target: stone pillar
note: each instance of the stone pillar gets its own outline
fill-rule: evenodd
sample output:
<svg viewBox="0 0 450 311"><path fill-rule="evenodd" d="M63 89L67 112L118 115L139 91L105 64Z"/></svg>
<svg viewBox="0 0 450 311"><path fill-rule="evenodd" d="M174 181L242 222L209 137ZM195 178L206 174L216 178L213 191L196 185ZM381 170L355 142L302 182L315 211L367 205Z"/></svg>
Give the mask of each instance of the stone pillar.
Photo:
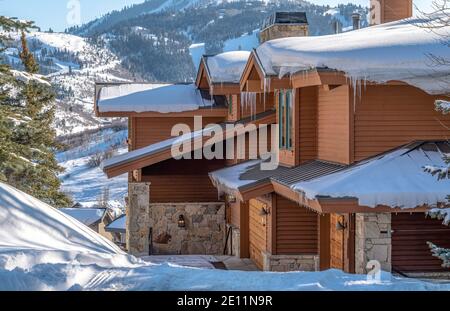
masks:
<svg viewBox="0 0 450 311"><path fill-rule="evenodd" d="M126 240L127 249L130 254L137 256L149 255L149 236L150 220L149 205L150 196L149 198L150 183L129 183L129 192L127 209Z"/></svg>
<svg viewBox="0 0 450 311"><path fill-rule="evenodd" d="M273 255L267 252L263 252L263 270L266 271L282 272L299 271L319 271L319 267L320 261L318 255Z"/></svg>
<svg viewBox="0 0 450 311"><path fill-rule="evenodd" d="M363 213L359 214L356 214L355 251L355 267L356 273L362 274L367 273L366 265L371 260L377 260L381 265L381 269L385 271L391 271L391 250L392 246L391 241L391 213Z"/></svg>

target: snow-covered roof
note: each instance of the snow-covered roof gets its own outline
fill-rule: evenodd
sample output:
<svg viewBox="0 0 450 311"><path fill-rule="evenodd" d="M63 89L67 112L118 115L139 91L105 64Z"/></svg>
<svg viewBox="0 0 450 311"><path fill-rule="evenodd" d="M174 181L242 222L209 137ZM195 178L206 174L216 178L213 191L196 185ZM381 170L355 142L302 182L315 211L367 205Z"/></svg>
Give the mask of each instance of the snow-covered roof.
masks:
<svg viewBox="0 0 450 311"><path fill-rule="evenodd" d="M181 145L186 142L200 138L206 133L206 129L201 130L186 134L176 137L174 137L155 143L148 146L119 155L115 156L104 161L101 166L103 170L125 163L135 161L145 157L150 156L158 152L165 150L171 150L173 144Z"/></svg>
<svg viewBox="0 0 450 311"><path fill-rule="evenodd" d="M126 231L126 215L122 215L105 227L105 230L111 232L116 232L125 233Z"/></svg>
<svg viewBox="0 0 450 311"><path fill-rule="evenodd" d="M106 112L137 112L135 113L150 112L169 113L176 112L193 111L201 108L213 106L214 101L203 96L200 90L198 90L194 84L138 84L126 83L122 84L110 85L101 87L97 100L97 105L99 113Z"/></svg>
<svg viewBox="0 0 450 311"><path fill-rule="evenodd" d="M396 208L413 208L425 205L433 206L439 203L445 203L450 191L450 178L441 179L424 170L431 167L448 168L443 157L450 154L450 144L446 142L416 142L372 158L365 160L334 173L308 181L304 181L293 184L291 188L302 196L312 200L325 197L334 198L356 198L361 206L375 207L380 205Z"/></svg>
<svg viewBox="0 0 450 311"><path fill-rule="evenodd" d="M102 219L106 212L106 208L61 208L60 211L76 219L82 223L88 226L92 225L98 222Z"/></svg>
<svg viewBox="0 0 450 311"><path fill-rule="evenodd" d="M239 83L242 74L244 70L249 57L251 52L245 51L231 51L229 52L225 52L217 55L211 56L205 56L205 58L208 69L207 69L210 77L213 83Z"/></svg>
<svg viewBox="0 0 450 311"><path fill-rule="evenodd" d="M258 181L258 179L242 179L241 176L245 173L261 164L261 160L250 160L252 161L247 161L240 164L229 167L208 173L215 186L219 191L219 193L227 192L223 189L232 190L238 190L245 187L250 185Z"/></svg>
<svg viewBox="0 0 450 311"><path fill-rule="evenodd" d="M426 29L427 23L423 20L416 18L411 18L334 35L320 36L282 38L265 42L255 50L265 75L283 76L317 68L325 68L344 72L352 81L365 80L381 83L392 81L402 81L422 89L431 94L442 94L450 92L450 67L445 65L438 66L432 61L430 56L446 59L450 58L450 48L443 42L450 34L450 26L439 28L432 30ZM440 18L434 15L433 19Z"/></svg>
<svg viewBox="0 0 450 311"><path fill-rule="evenodd" d="M1 225L0 236L0 247L14 249L52 250L65 251L73 251L79 254L89 251L94 252L114 254L124 254L119 248L105 238L96 233L75 219L31 196L4 183L0 182L0 221Z"/></svg>

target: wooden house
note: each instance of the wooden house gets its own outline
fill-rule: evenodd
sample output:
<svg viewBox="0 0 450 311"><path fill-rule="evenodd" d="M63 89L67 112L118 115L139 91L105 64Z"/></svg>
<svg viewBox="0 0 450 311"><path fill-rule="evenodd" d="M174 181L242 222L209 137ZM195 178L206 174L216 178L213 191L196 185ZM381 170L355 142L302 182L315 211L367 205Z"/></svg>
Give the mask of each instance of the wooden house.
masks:
<svg viewBox="0 0 450 311"><path fill-rule="evenodd" d="M239 239L233 242L235 253L242 257L250 257L261 269L274 271L340 269L349 272L365 273L372 268L374 259L384 270L407 274L449 272L448 268L441 268L441 261L431 255L427 241L446 247L450 247L450 229L437 220L428 219L423 212L434 206L445 204L450 183L424 172L426 165L445 166L442 157L450 151L448 142L450 118L435 109L435 101L448 95L448 72L414 68L412 73L393 60L395 49L404 49L398 54L406 62L412 47L400 43L404 38L398 35L403 27L411 22L410 31L420 31L419 37L409 33L408 40L414 38L421 53L415 54L425 62L426 56L422 46L439 44L436 36L432 41L412 19L383 27L369 28L349 33L319 38L288 38L265 43L252 52L240 82L242 90L258 93L270 92L274 96L279 130L279 168L273 171L262 171L258 163L250 161L209 173L213 183L233 199L228 204L231 208L229 220L239 233ZM399 9L394 15L383 11L373 12L384 16L381 22L410 17L412 9L412 1L397 1ZM380 1L379 11L387 9L385 1ZM395 37L399 44L385 44ZM378 69L386 76L381 78Z"/></svg>
<svg viewBox="0 0 450 311"><path fill-rule="evenodd" d="M238 51L203 57L195 84L178 84L166 85L144 84L96 84L95 110L98 117L127 117L129 121L129 152L115 157L103 163L103 171L111 178L125 173L129 173L129 191L127 217L127 249L134 254L223 254L226 227L225 220L225 205L208 177L208 173L226 166L235 164L234 157L230 159L205 159L202 155L203 146L211 137L206 137L205 128L208 124L216 124L224 130L225 134L221 140L229 136L248 135L245 131L247 125L271 124L275 122L275 112L272 104L253 113L251 106L241 105L240 76L247 62L249 52ZM190 145L189 152L182 152L190 155L190 159L173 159L172 144L176 139ZM179 132L171 133L176 124L182 124L190 128L194 134L176 138ZM226 125L241 125L244 130L241 135L233 130L227 133ZM134 206L139 203L144 205L142 210Z"/></svg>

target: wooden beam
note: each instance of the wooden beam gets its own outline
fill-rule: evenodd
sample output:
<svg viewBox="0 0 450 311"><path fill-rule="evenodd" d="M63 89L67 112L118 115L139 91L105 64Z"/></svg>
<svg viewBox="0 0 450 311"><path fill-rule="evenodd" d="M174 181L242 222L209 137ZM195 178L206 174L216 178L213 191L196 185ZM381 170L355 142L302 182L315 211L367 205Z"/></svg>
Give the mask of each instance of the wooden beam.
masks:
<svg viewBox="0 0 450 311"><path fill-rule="evenodd" d="M269 179L268 181L264 183L258 184L244 191L240 191L240 194L243 201L247 201L251 199L271 193L274 191L272 183L271 183Z"/></svg>
<svg viewBox="0 0 450 311"><path fill-rule="evenodd" d="M318 220L319 226L319 247L320 269L321 271L330 269L330 259L331 261L330 254L330 240L331 236L330 227L330 214L325 214L321 215L318 215L319 221Z"/></svg>
<svg viewBox="0 0 450 311"><path fill-rule="evenodd" d="M249 245L249 206L248 201L244 202L240 202L240 254L240 258L250 258Z"/></svg>

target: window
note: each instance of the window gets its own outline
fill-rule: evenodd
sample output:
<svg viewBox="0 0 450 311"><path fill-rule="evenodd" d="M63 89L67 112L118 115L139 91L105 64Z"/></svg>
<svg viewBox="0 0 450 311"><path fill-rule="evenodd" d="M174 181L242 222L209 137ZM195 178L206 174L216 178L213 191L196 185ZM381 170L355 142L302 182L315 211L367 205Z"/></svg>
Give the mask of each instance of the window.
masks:
<svg viewBox="0 0 450 311"><path fill-rule="evenodd" d="M228 100L229 114L231 115L233 112L233 99L232 95L230 95L228 96Z"/></svg>
<svg viewBox="0 0 450 311"><path fill-rule="evenodd" d="M279 145L280 149L292 149L293 145L293 101L292 90L279 90L278 97L278 103L279 107L278 111L279 133Z"/></svg>

